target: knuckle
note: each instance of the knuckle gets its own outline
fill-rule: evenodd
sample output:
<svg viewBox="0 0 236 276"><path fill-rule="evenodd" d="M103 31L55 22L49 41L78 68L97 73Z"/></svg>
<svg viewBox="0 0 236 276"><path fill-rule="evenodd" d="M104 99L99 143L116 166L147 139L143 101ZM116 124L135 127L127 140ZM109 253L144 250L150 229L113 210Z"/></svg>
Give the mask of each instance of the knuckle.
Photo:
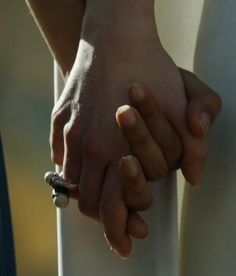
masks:
<svg viewBox="0 0 236 276"><path fill-rule="evenodd" d="M150 120L151 119L156 118L157 113L156 115L156 113L157 109L156 111L156 107L155 103L150 101L150 102L146 107L145 109L144 107L142 114L145 118Z"/></svg>
<svg viewBox="0 0 236 276"><path fill-rule="evenodd" d="M73 133L71 127L69 123L65 124L65 125L63 129L63 135L66 141L71 139L73 135Z"/></svg>
<svg viewBox="0 0 236 276"><path fill-rule="evenodd" d="M213 90L210 88L208 88L208 89L204 95L205 97L205 99L208 105L208 108L213 111L214 116L215 115L219 114L222 108L222 100L220 96Z"/></svg>
<svg viewBox="0 0 236 276"><path fill-rule="evenodd" d="M136 199L133 195L132 200L129 201L129 208L130 208L137 211L143 211L148 209L152 206L153 200L153 199L149 194L147 195L141 195L136 197Z"/></svg>
<svg viewBox="0 0 236 276"><path fill-rule="evenodd" d="M65 103L62 105L58 105L56 104L53 109L51 115L51 124L52 128L57 129L55 130L60 130L62 131L65 124L69 121L71 114L71 104L69 103Z"/></svg>
<svg viewBox="0 0 236 276"><path fill-rule="evenodd" d="M145 191L146 193L146 183L141 182L139 178L140 176L141 175L136 175L138 176L133 177L127 181L126 182L124 185L125 185L125 190L126 192L130 197L132 200L132 196L133 194L138 195L142 195Z"/></svg>
<svg viewBox="0 0 236 276"><path fill-rule="evenodd" d="M133 135L132 140L131 138L131 143L137 147L144 148L147 143L147 137L144 132L138 131L140 132L136 134L138 135Z"/></svg>
<svg viewBox="0 0 236 276"><path fill-rule="evenodd" d="M182 151L182 145L180 141L177 137L172 137L166 145L165 148L164 154L166 158L168 165L168 167L172 168L172 167L176 165L177 161L180 159Z"/></svg>
<svg viewBox="0 0 236 276"><path fill-rule="evenodd" d="M52 118L52 126L54 129L55 130L62 128L63 128L63 123L62 118L61 116L57 114L58 115L54 115Z"/></svg>
<svg viewBox="0 0 236 276"><path fill-rule="evenodd" d="M72 122L70 121L66 124L65 125L63 129L63 134L64 138L68 145L73 145L73 143L77 141L79 135L78 134L78 130L77 126Z"/></svg>
<svg viewBox="0 0 236 276"><path fill-rule="evenodd" d="M147 179L150 181L155 181L159 179L160 178L160 174L157 170L151 169L150 168L146 174Z"/></svg>
<svg viewBox="0 0 236 276"><path fill-rule="evenodd" d="M146 210L150 208L152 206L153 202L153 198L152 197L148 197L144 200L142 201L144 202L140 202L138 206L137 204L137 210L140 211Z"/></svg>
<svg viewBox="0 0 236 276"><path fill-rule="evenodd" d="M51 150L51 159L53 162L54 163L58 165L62 165L63 153L63 137L59 132L52 129L50 134L49 141L50 146Z"/></svg>
<svg viewBox="0 0 236 276"><path fill-rule="evenodd" d="M120 208L119 204L114 201L111 199L102 199L99 206L99 210L101 214L111 213L109 214L113 215L111 214L116 214L120 213Z"/></svg>
<svg viewBox="0 0 236 276"><path fill-rule="evenodd" d="M51 155L51 159L53 163L61 166L63 162L63 160L62 155L58 153L54 150L52 148Z"/></svg>
<svg viewBox="0 0 236 276"><path fill-rule="evenodd" d="M156 162L154 161L149 167L146 173L146 178L147 176L148 180L153 181L157 180L165 176L167 172L167 164L164 162L156 161Z"/></svg>
<svg viewBox="0 0 236 276"><path fill-rule="evenodd" d="M95 204L92 204L87 201L82 200L80 199L78 204L80 212L84 215L91 218L98 218L98 209Z"/></svg>
<svg viewBox="0 0 236 276"><path fill-rule="evenodd" d="M51 114L51 123L53 128L57 129L61 127L62 128L64 120L64 118L62 117L64 117L62 112L59 111L58 108L54 107Z"/></svg>

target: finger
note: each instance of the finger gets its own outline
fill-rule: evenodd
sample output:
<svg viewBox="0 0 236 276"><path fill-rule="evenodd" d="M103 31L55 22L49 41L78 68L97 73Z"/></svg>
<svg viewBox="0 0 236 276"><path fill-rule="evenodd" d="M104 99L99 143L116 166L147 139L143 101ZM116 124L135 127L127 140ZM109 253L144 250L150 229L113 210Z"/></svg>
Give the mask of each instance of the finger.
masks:
<svg viewBox="0 0 236 276"><path fill-rule="evenodd" d="M126 205L129 209L128 222L127 228L128 234L134 237L139 239L143 239L147 238L148 234L148 227L144 220L134 211L139 211L148 209L152 204L152 196L148 189L148 183L147 183L141 168L136 158L130 155L121 159L119 163L119 167L120 173L123 179L123 189L124 197Z"/></svg>
<svg viewBox="0 0 236 276"><path fill-rule="evenodd" d="M187 126L185 118L182 114L177 114L178 118L176 120L175 125L173 125L173 129L177 132L180 137L183 146L182 153L181 168L184 175L187 181L192 184L197 184L201 183L202 179L202 170L204 166L206 159L207 154L206 151L206 146L203 140L194 136L189 130ZM144 116L149 114L148 107L152 105L157 101L152 95L150 91L142 86L137 85L134 87L136 91L136 96L138 99L142 91L144 91L144 98L142 97L140 98L144 101L145 100L148 102L144 105L147 109L141 110L142 105L137 106L137 99L134 104L137 109L139 108L139 111L143 117ZM179 154L177 152L176 156Z"/></svg>
<svg viewBox="0 0 236 276"><path fill-rule="evenodd" d="M102 221L104 225L104 229L106 238L109 244L118 255L125 258L129 256L131 249L132 244L129 236L127 232L127 227L128 211L123 198L123 194L122 189L121 180L119 176L117 165L115 163L111 163L108 167L106 175L100 202L100 214Z"/></svg>
<svg viewBox="0 0 236 276"><path fill-rule="evenodd" d="M151 194L148 188L148 183L147 183L138 160L134 156L130 155L122 158L119 163L119 168L123 181L122 180L124 191L124 197L127 207L136 211L140 211L145 210L151 207L153 199Z"/></svg>
<svg viewBox="0 0 236 276"><path fill-rule="evenodd" d="M102 162L102 158L99 156L97 151L90 145L86 146L86 144L84 148L83 158L83 162L81 174L81 178L79 188L79 208L82 214L83 214L100 222L99 208L99 204L100 196L104 180L106 168L107 164Z"/></svg>
<svg viewBox="0 0 236 276"><path fill-rule="evenodd" d="M206 163L207 157L207 148L206 144L203 139L196 137L197 136L186 135L183 139L183 154L181 162L181 169L184 176L188 183L192 184L193 185L198 185L202 183L203 177L203 170Z"/></svg>
<svg viewBox="0 0 236 276"><path fill-rule="evenodd" d="M200 137L205 135L220 112L222 104L219 96L209 87L200 80L192 73L182 69L180 70L184 83L186 92L189 102L187 108L187 121L189 126L191 130L195 135Z"/></svg>
<svg viewBox="0 0 236 276"><path fill-rule="evenodd" d="M52 112L51 121L50 139L51 154L51 158L54 163L60 166L62 166L64 153L64 145L63 130L65 125L68 121L70 117L70 108L68 104L63 110L54 109Z"/></svg>
<svg viewBox="0 0 236 276"><path fill-rule="evenodd" d="M175 131L166 118L159 109L155 98L153 94L145 87L138 85L133 85L129 91L129 97L132 105L137 109L149 130L152 136L161 149L169 168L176 168L176 164L179 159L181 155L182 150L182 146L179 138Z"/></svg>
<svg viewBox="0 0 236 276"><path fill-rule="evenodd" d="M116 117L117 121L123 132L128 142L131 149L132 154L136 156L140 161L144 172L146 177L151 180L155 180L165 175L167 170L167 165L164 157L160 149L153 139L151 135L138 112L133 108L127 105L121 107L117 109Z"/></svg>
<svg viewBox="0 0 236 276"><path fill-rule="evenodd" d="M79 136L77 131L76 124L73 124L73 120L72 119L65 125L64 130L64 148L63 169L63 178L70 183L79 183L80 179L81 163L80 158L81 152L80 154L79 141ZM75 193L77 192L75 191L72 193L74 198L75 197L76 197Z"/></svg>
<svg viewBox="0 0 236 276"><path fill-rule="evenodd" d="M219 96L210 88L202 82L192 73L185 70L180 70L184 82L186 94L188 98L189 102L186 113L188 125L192 132L195 136L202 137L206 134L216 117L219 113L221 109L221 100ZM185 175L191 174L194 175L195 173L195 184L202 183L202 171L206 162L207 158L207 149L206 145L203 140L199 140L200 146L198 150L195 146L196 155L191 149L190 141L187 140L185 144L186 151L193 152L192 155L195 156L195 163L193 164L198 164L198 166L191 166L191 155L185 154L185 155L182 161L182 170Z"/></svg>
<svg viewBox="0 0 236 276"><path fill-rule="evenodd" d="M129 211L127 227L127 230L128 234L135 238L140 239L146 239L148 236L148 227L144 220L142 219L140 215L139 215L134 211L130 210L132 211Z"/></svg>

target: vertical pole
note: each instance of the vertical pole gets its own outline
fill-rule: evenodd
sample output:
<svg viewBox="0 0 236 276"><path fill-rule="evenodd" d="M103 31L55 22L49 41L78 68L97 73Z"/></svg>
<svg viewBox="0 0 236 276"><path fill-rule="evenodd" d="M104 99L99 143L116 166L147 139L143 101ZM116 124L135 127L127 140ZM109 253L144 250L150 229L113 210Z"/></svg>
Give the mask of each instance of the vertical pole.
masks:
<svg viewBox="0 0 236 276"><path fill-rule="evenodd" d="M176 189L176 174L171 174L163 181L151 184L154 197L154 206L148 211L144 212L144 219L148 222L150 229L150 234L148 239L144 241L134 241L132 254L127 261L121 260L110 251L104 239L103 235L102 226L95 223L91 220L81 215L79 212L76 201L71 201L69 207L63 210L57 210L57 228L58 250L58 268L59 276L111 276L118 276L122 275L129 276L133 275L138 276L144 276L148 275L157 276L177 276L178 266L178 262L177 243L178 239ZM64 85L59 73L56 63L54 65L54 97L56 101Z"/></svg>
<svg viewBox="0 0 236 276"><path fill-rule="evenodd" d="M62 236L61 229L62 224L61 221L61 210L57 208L56 211L57 231L57 240L58 266L58 275L61 276L63 275L62 271L63 271L62 249L61 242L61 234ZM59 69L55 60L54 61L54 104L56 103L62 91L64 84L63 80L60 74ZM60 168L59 166L56 166L56 172L59 173L61 169Z"/></svg>

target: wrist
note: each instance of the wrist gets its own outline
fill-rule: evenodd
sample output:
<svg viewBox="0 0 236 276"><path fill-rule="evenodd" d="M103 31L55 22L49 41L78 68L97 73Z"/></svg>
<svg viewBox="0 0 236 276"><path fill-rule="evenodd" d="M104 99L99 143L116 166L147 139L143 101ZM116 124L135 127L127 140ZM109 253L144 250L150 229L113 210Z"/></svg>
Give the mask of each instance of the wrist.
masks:
<svg viewBox="0 0 236 276"><path fill-rule="evenodd" d="M110 0L87 0L87 4L84 22L84 38L93 36L98 38L107 39L115 39L120 40L124 39L126 41L130 39L135 40L137 39L148 40L155 37L157 43L160 43L156 27L154 11L154 0L122 0L118 1Z"/></svg>
<svg viewBox="0 0 236 276"><path fill-rule="evenodd" d="M105 14L108 16L116 16L116 15L121 13L125 16L126 15L128 16L138 14L147 15L153 12L154 8L154 0L119 0L120 1L114 0L87 0L86 3L86 8L91 11L89 12L94 12L95 16L99 14L101 11L101 14Z"/></svg>

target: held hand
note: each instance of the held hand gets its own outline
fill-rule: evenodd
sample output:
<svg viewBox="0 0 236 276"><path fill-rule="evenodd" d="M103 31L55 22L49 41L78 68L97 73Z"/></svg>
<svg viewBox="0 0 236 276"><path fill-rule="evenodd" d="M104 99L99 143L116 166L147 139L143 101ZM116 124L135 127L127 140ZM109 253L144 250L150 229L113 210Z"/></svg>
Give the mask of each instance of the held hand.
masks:
<svg viewBox="0 0 236 276"><path fill-rule="evenodd" d="M181 144L179 139L164 116L159 111L152 94L147 90L143 90L145 97L139 104L137 110L128 106L124 106L118 109L117 116L117 121L130 145L132 152L135 156L131 156L125 157L120 160L120 172L123 179L124 195L127 206L133 210L138 211L147 209L152 204L152 197L148 189L148 184L143 172L142 167L155 162L162 168L165 164L159 164L162 162L166 163L170 169L174 167L178 167L180 163L179 159L181 155L178 156L169 149L176 147L181 154ZM189 127L194 134L200 137L204 137L217 116L220 112L221 108L221 101L219 97L215 92L202 82L193 74L187 71L181 69L181 73L186 89L185 91L189 101L187 108L187 119ZM134 89L130 89L130 102L135 105L137 99ZM140 116L141 112L149 107L152 111L152 116L147 119L145 115ZM169 158L165 160L159 160L157 153L157 149L162 152L162 156L168 156ZM154 130L159 139L155 140L151 134ZM147 128L147 120L155 122ZM142 141L140 145L135 142L138 140ZM204 161L198 166L203 167ZM163 147L163 140L167 143ZM151 149L146 152L146 148ZM151 127L155 129L150 130ZM139 146L142 144L146 146ZM149 178L151 176L145 175Z"/></svg>
<svg viewBox="0 0 236 276"><path fill-rule="evenodd" d="M79 209L84 214L103 223L107 239L112 247L122 256L127 256L131 249L131 241L128 234L138 237L146 236L145 229L138 232L133 230L140 219L134 214L129 214L123 198L123 193L118 168L118 160L129 153L129 148L115 121L115 112L120 105L128 102L127 89L130 85L130 80L127 76L135 75L130 79L147 79L146 83L150 83L149 69L152 73L158 64L158 59L164 60L159 52L156 56L156 63L147 68L145 77L141 70L137 73L136 67L141 65L143 61L138 65L127 66L122 68L115 63L107 64L105 58L99 59L101 49L91 49L87 43L81 42L77 58L62 95L55 107L53 112L51 134L52 157L55 162L63 166L63 174L65 179L71 183L80 183L79 190ZM154 177L161 175L158 167L153 170ZM166 76L170 66L174 66L166 55L168 64L166 70ZM176 74L177 82L181 83L180 76ZM86 57L86 63L81 63L81 59ZM160 83L164 76L160 74ZM171 77L175 77L172 72Z"/></svg>
<svg viewBox="0 0 236 276"><path fill-rule="evenodd" d="M132 213L129 213L123 197L123 191L119 173L118 162L122 156L126 156L129 152L129 147L115 121L115 113L118 107L128 102L127 89L134 81L140 81L155 91L155 97L160 105L160 109L171 123L184 141L185 148L187 152L189 141L194 140L195 147L201 155L202 145L200 140L196 139L189 133L185 120L186 102L183 83L179 72L174 64L162 48L157 36L154 15L147 14L147 16L132 18L128 28L124 31L122 24L117 24L115 30L107 30L108 26L114 26L114 17L101 28L95 28L96 24L101 24L102 18L95 22L96 16L91 18L85 15L82 37L74 65L63 92L53 111L51 129L51 138L52 158L55 163L62 165L64 178L71 183L79 183L79 209L83 214L103 223L106 236L111 246L122 256L128 256L131 249L131 241L129 234L138 237L144 236L145 228L137 233L135 225L139 223L139 217ZM153 167L152 178L161 177L161 172L158 167ZM163 170L164 174L167 169L167 165Z"/></svg>

